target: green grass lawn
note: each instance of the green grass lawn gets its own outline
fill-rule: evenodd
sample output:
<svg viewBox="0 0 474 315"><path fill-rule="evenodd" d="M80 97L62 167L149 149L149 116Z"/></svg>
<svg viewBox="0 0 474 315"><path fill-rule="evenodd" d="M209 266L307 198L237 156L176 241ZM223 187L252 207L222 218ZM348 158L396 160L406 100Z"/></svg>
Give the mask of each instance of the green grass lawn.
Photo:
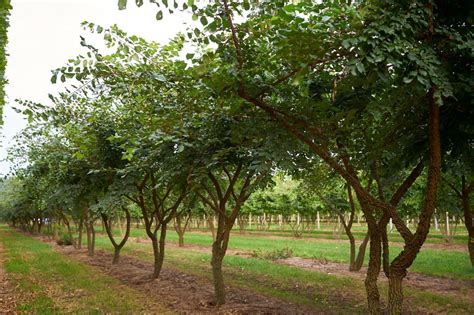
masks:
<svg viewBox="0 0 474 315"><path fill-rule="evenodd" d="M4 225L0 225L0 239L5 249L6 260L4 267L14 286L19 285L20 295L28 297L18 304L17 311L21 313L32 314L61 314L65 313L86 314L122 314L142 312L146 310L140 292L123 286L115 279L101 275L96 269L73 260L52 250L51 246L33 238L16 232ZM165 311L164 307L161 311Z"/></svg>
<svg viewBox="0 0 474 315"><path fill-rule="evenodd" d="M291 248L294 256L306 258L321 259L344 263L349 263L349 246L348 242L327 242L315 240L284 238L275 238L252 235L246 235L232 234L230 241L229 248L238 250L249 251L258 251L269 252L282 249L286 247ZM474 271L470 264L469 255L466 250L465 253L453 251L426 249L422 249L415 261L409 270L415 272L431 275L470 280L474 280ZM210 247L212 243L212 238L210 234L188 232L185 235L185 243L203 246ZM145 230L137 229L133 229L131 235L134 237L141 237L146 238ZM391 246L390 255L393 259L401 250L401 247ZM167 239L171 241L177 241L177 235L173 230L168 233ZM366 262L368 258L368 251L367 249Z"/></svg>

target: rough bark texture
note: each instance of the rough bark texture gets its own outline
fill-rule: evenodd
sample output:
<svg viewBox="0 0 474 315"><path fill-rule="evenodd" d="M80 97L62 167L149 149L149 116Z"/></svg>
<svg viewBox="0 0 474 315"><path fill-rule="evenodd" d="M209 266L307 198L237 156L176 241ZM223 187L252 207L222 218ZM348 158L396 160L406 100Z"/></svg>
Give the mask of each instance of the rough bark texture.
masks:
<svg viewBox="0 0 474 315"><path fill-rule="evenodd" d="M213 279L215 294L215 302L217 306L225 304L226 300L226 296L225 287L222 269L222 262L225 255L229 239L229 233L224 231L219 231L221 232L214 242L212 248L212 256L211 263L213 274ZM222 224L222 230L226 229L225 228L224 224Z"/></svg>
<svg viewBox="0 0 474 315"><path fill-rule="evenodd" d="M367 233L359 247L359 249L357 257L351 270L352 271L356 271L354 272L360 271L363 265L365 256L366 249L370 238L369 233Z"/></svg>
<svg viewBox="0 0 474 315"><path fill-rule="evenodd" d="M474 180L467 187L465 176L462 176L462 190L461 192L465 226L468 232L468 249L470 257L471 264L474 269L474 230L472 210L471 211L469 196L471 192L474 188Z"/></svg>
<svg viewBox="0 0 474 315"><path fill-rule="evenodd" d="M436 196L440 177L441 165L441 152L439 122L439 106L435 103L433 95L436 89L434 86L428 94L429 118L428 126L429 132L429 148L430 158L426 188L421 214L418 219L417 230L411 239L406 239L404 248L400 254L390 263L389 274L390 278L400 278L400 282L405 276L408 269L415 259L428 234L430 228L431 218L433 214L436 202ZM388 305L389 313L394 314L400 314L403 302L402 286L396 281L393 282L393 286L389 280L389 301Z"/></svg>

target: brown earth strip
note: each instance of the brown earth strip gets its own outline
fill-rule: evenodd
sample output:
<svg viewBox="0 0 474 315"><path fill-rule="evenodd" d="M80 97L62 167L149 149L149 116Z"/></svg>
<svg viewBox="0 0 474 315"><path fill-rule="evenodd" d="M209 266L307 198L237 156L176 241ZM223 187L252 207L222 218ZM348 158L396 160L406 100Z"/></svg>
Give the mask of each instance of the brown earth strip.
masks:
<svg viewBox="0 0 474 315"><path fill-rule="evenodd" d="M322 313L304 305L298 305L238 288L228 287L227 303L219 308L215 307L212 302L213 298L213 286L209 282L189 274L169 269L163 269L159 279L155 280L150 280L150 272L153 268L152 264L125 255L121 256L121 261L116 265L111 264L113 254L98 250L94 257L89 257L86 250L76 250L71 247L61 247L53 245L56 250L82 262L95 267L125 284L142 292L148 299L153 298L169 309L181 313L191 314L195 313L204 314L311 314Z"/></svg>
<svg viewBox="0 0 474 315"><path fill-rule="evenodd" d="M19 301L20 297L16 289L9 280L6 272L3 266L5 261L4 254L4 249L2 244L0 242L0 314L17 314L16 310L17 302Z"/></svg>

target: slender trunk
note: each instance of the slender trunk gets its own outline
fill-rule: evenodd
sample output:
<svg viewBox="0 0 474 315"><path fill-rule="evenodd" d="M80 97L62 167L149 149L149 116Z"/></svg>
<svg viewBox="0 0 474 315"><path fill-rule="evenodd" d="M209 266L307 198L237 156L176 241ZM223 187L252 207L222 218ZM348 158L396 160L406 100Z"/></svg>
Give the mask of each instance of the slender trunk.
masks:
<svg viewBox="0 0 474 315"><path fill-rule="evenodd" d="M152 277L154 279L158 278L161 272L163 264L164 259L165 247L165 243L167 228L166 224L163 224L160 229L160 236L161 237L157 238L156 233L152 238L151 236L154 258L154 269Z"/></svg>
<svg viewBox="0 0 474 315"><path fill-rule="evenodd" d="M86 232L87 242L88 256L92 256L91 249L92 237L89 225L86 222Z"/></svg>
<svg viewBox="0 0 474 315"><path fill-rule="evenodd" d="M466 228L468 232L468 249L470 257L471 265L474 269L474 229L472 212L470 208L470 204L469 195L474 186L472 182L467 188L466 180L465 176L462 176L462 202L464 218L464 223Z"/></svg>
<svg viewBox="0 0 474 315"><path fill-rule="evenodd" d="M355 240L352 234L352 233L349 234L351 235L347 234L349 238L350 246L350 259L349 270L351 271L355 271L355 267L356 251L356 247Z"/></svg>
<svg viewBox="0 0 474 315"><path fill-rule="evenodd" d="M367 233L361 244L360 243L358 254L354 265L354 269L351 271L360 271L362 267L364 262L365 254L368 242L369 242L370 236L369 238L369 233Z"/></svg>
<svg viewBox="0 0 474 315"><path fill-rule="evenodd" d="M216 239L216 233L215 228L214 221L213 217L209 216L208 216L207 220L209 225L209 227L211 231L213 240L215 241Z"/></svg>
<svg viewBox="0 0 474 315"><path fill-rule="evenodd" d="M159 259L159 249L158 240L156 236L152 238L151 237L154 257L154 271L152 277L154 279L158 278L160 273L160 267L159 269L160 264Z"/></svg>
<svg viewBox="0 0 474 315"><path fill-rule="evenodd" d="M95 246L95 231L94 226L92 221L86 223L87 241L88 252L88 256L94 256Z"/></svg>
<svg viewBox="0 0 474 315"><path fill-rule="evenodd" d="M96 235L94 225L93 221L92 223L91 221L90 226L92 238L92 240L90 252L90 256L94 256L95 250L95 245Z"/></svg>
<svg viewBox="0 0 474 315"><path fill-rule="evenodd" d="M157 265L155 265L154 276L155 278L159 277L160 272L161 272L164 260L165 250L165 242L166 238L167 226L168 225L164 224L161 227L159 242L159 252Z"/></svg>
<svg viewBox="0 0 474 315"><path fill-rule="evenodd" d="M82 236L83 232L84 218L81 217L79 222L78 231L78 235L77 248L80 249L82 248Z"/></svg>

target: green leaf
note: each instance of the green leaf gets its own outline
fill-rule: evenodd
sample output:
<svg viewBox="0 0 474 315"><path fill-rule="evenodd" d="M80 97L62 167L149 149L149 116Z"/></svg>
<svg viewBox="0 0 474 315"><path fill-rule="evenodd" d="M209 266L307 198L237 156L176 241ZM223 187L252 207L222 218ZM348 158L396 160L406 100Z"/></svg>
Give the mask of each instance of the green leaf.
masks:
<svg viewBox="0 0 474 315"><path fill-rule="evenodd" d="M55 84L57 81L57 75L56 74L52 76L51 79L51 83Z"/></svg>
<svg viewBox="0 0 474 315"><path fill-rule="evenodd" d="M349 40L346 39L342 41L342 46L347 49L350 47L350 43Z"/></svg>
<svg viewBox="0 0 474 315"><path fill-rule="evenodd" d="M250 9L250 5L249 0L248 2L247 0L243 2L243 7L245 10L249 10Z"/></svg>
<svg viewBox="0 0 474 315"><path fill-rule="evenodd" d="M161 10L157 12L156 17L157 20L162 20L163 18L163 13Z"/></svg>
<svg viewBox="0 0 474 315"><path fill-rule="evenodd" d="M140 7L143 5L143 0L136 0L136 4L139 8Z"/></svg>
<svg viewBox="0 0 474 315"><path fill-rule="evenodd" d="M208 24L208 21L206 17L204 16L202 16L200 20L201 24L205 26L206 25Z"/></svg>
<svg viewBox="0 0 474 315"><path fill-rule="evenodd" d="M126 9L127 1L128 0L118 0L118 4L119 10L123 10Z"/></svg>
<svg viewBox="0 0 474 315"><path fill-rule="evenodd" d="M364 63L358 62L357 61L356 66L357 70L361 73L363 73L361 74L365 73L365 68L363 64Z"/></svg>

